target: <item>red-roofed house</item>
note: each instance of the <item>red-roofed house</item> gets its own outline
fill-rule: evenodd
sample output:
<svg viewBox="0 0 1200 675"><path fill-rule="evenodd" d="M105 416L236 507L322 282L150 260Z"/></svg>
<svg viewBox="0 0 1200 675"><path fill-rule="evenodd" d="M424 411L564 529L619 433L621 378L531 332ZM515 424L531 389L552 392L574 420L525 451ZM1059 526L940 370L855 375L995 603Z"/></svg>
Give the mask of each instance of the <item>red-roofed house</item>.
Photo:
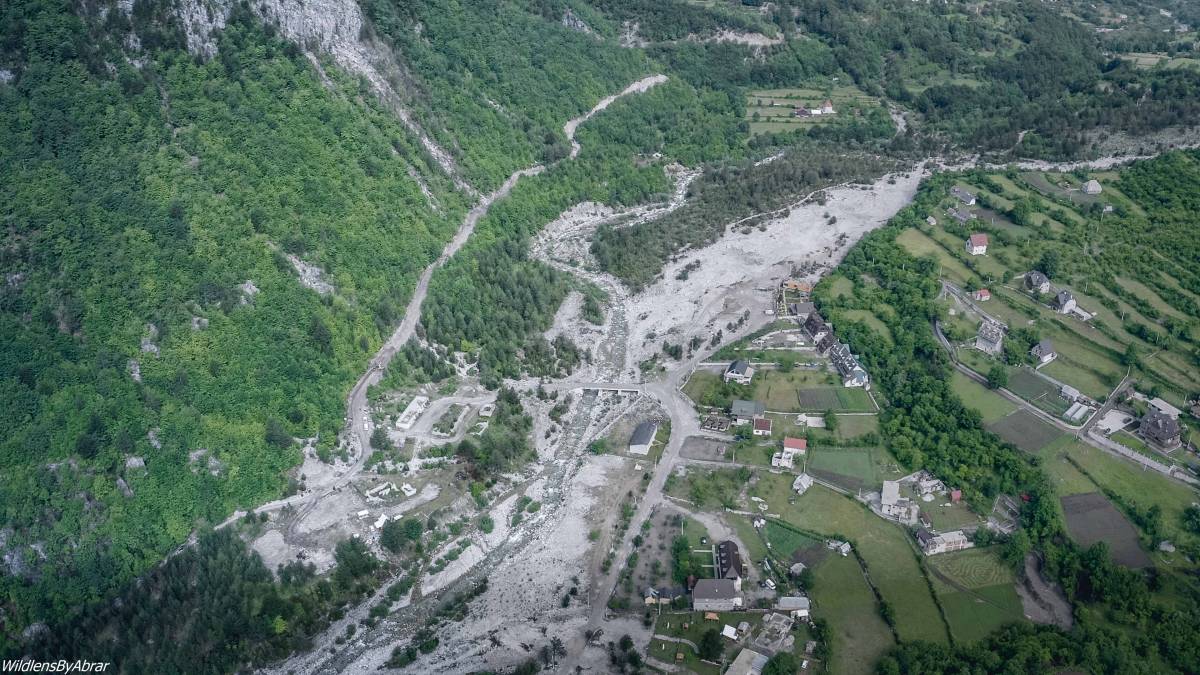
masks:
<svg viewBox="0 0 1200 675"><path fill-rule="evenodd" d="M807 444L807 440L803 438L785 437L783 444L785 450L791 450L799 454L803 454L806 452Z"/></svg>
<svg viewBox="0 0 1200 675"><path fill-rule="evenodd" d="M990 300L991 294L988 289L979 289L973 293L973 298L977 301L981 302Z"/></svg>
<svg viewBox="0 0 1200 675"><path fill-rule="evenodd" d="M772 457L771 464L773 467L790 469L794 468L794 460L796 455L804 455L807 447L807 440L802 438L785 437L782 451L774 453Z"/></svg>
<svg viewBox="0 0 1200 675"><path fill-rule="evenodd" d="M967 252L972 255L982 255L986 254L989 241L987 234L983 233L973 233L968 239L965 247Z"/></svg>
<svg viewBox="0 0 1200 675"><path fill-rule="evenodd" d="M753 435L758 436L767 436L771 434L772 430L772 420L765 417L761 417L753 419Z"/></svg>

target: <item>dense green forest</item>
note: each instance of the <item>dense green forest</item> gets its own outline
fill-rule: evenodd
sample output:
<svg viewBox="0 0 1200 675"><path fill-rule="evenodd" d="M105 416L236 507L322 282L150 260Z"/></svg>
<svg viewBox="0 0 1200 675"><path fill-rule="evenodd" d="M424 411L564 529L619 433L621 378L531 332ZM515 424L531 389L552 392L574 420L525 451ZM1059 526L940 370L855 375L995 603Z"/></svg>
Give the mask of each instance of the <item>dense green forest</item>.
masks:
<svg viewBox="0 0 1200 675"><path fill-rule="evenodd" d="M1143 70L1116 56L1126 35L1145 35L1134 27L1109 34L1077 17L1097 15L1095 3L1077 3L1088 8L1073 16L1054 5L1031 1L1006 3L905 3L886 0L779 0L765 15L750 7L731 20L719 2L704 21L689 18L676 28L704 36L706 22L721 21L731 29L752 30L765 21L789 40L751 53L750 47L727 44L656 44L649 50L689 79L716 87L793 87L837 77L850 80L866 94L881 96L911 111L923 137L957 147L1014 154L1021 157L1066 158L1091 153L1099 129L1140 135L1174 126L1193 128L1200 115L1200 70L1189 68ZM598 4L614 17L654 29L665 12L688 18L705 11L688 2L651 3L640 0L610 0ZM1165 38L1161 29L1155 37L1174 53L1197 54L1196 41ZM1126 8L1143 23L1161 16L1145 7ZM675 33L653 29L647 36L662 39Z"/></svg>
<svg viewBox="0 0 1200 675"><path fill-rule="evenodd" d="M738 124L729 116L729 99L721 94L697 90L683 82L669 81L644 93L623 98L578 129L577 139L583 149L576 159L556 163L539 175L521 180L507 198L493 206L462 251L433 275L423 317L430 339L466 351L478 350L480 370L485 383L495 386L501 377L517 377L524 369L517 352L531 346L550 325L556 309L569 288L566 276L528 257L529 238L570 206L590 200L616 206L637 204L663 195L670 189L661 165L675 158L690 162L714 161L722 155L739 152ZM658 152L663 157L649 164L636 159Z"/></svg>
<svg viewBox="0 0 1200 675"><path fill-rule="evenodd" d="M121 673L205 673L214 675L238 671L250 665L263 665L310 647L310 637L341 616L347 606L361 601L385 579L389 571L358 539L346 539L335 550L336 565L331 573L318 579L313 565L295 561L280 569L278 583L257 554L249 550L238 535L229 530L202 535L195 547L188 548L123 591L117 599L99 605L40 634L29 653L34 657L46 660L65 658L114 663Z"/></svg>
<svg viewBox="0 0 1200 675"><path fill-rule="evenodd" d="M0 85L0 210L6 237L0 256L7 281L0 289L0 377L3 538L11 562L0 582L8 631L111 594L186 538L198 521L218 522L234 509L277 497L286 487L284 471L299 461L289 436L316 437L329 444L341 426L343 394L404 305L420 270L437 255L464 210L464 201L431 165L396 120L361 97L358 83L339 79L326 88L295 47L272 37L244 14L236 14L220 38L220 57L202 63L181 50L182 36L152 15L109 13L108 40L98 39L65 1L19 0L1 8L5 61L23 64L10 85ZM287 253L320 267L334 291L324 296L300 285ZM141 34L147 62L134 69L114 43L128 29ZM408 173L411 167L430 187L440 207L434 210Z"/></svg>
<svg viewBox="0 0 1200 675"><path fill-rule="evenodd" d="M0 489L4 652L27 625L88 607L108 613L64 628L89 659L130 645L105 643L102 626L117 626L125 639L151 629L163 650L180 625L102 603L121 593L130 604L177 597L180 616L211 600L243 623L222 627L215 614L198 617L211 641L175 658L150 649L137 664L188 664L202 654L215 673L277 658L320 627L339 596L295 569L299 584L274 588L254 556L222 534L148 572L195 529L290 490L286 472L300 461L297 439L314 439L327 452L342 424L344 393L399 318L420 271L439 254L470 203L367 87L325 62L319 72L297 45L280 39L244 6L235 9L211 59L190 54L171 0L108 1L11 0L0 5L0 204L4 228L0 294ZM1072 2L1078 21L1037 2L943 5L875 0L779 0L766 10L739 2L508 0L448 3L363 0L365 33L396 49L398 89L418 121L452 156L473 188L486 194L517 169L547 165L492 208L461 252L433 276L422 328L437 350L407 345L388 372L388 385L448 379L443 348L477 353L484 384L499 388L506 376L559 374L586 358L572 343L540 339L569 287L567 278L528 256L530 238L568 207L588 199L619 207L662 198L671 188L663 168L673 162L709 169L692 187L690 204L658 222L598 232L593 249L601 264L636 288L650 282L677 251L713 241L731 221L781 206L820 186L878 176L904 160L954 147L1055 158L1088 155L1098 134L1150 133L1200 120L1200 74L1186 68L1137 69L1116 52L1140 48L1194 55L1195 44L1152 29L1113 36L1095 33L1100 10ZM880 234L854 250L846 266L878 281L862 302L887 302L904 317L889 326L898 344L884 348L863 326L844 325L893 402L882 427L895 454L906 463L931 466L980 501L1000 491L1027 490L1026 530L1049 552L1058 535L1036 467L992 436L945 389L946 364L928 332L932 270ZM1194 151L1128 171L1120 187L1149 210L1149 220L1130 220L1129 238L1164 232L1165 260L1184 292L1165 281L1153 287L1164 294L1200 293L1191 220L1200 176ZM801 131L749 136L744 97L754 88L834 85L856 86L879 103L860 116ZM530 421L505 389L492 429L457 451L482 471L500 470L528 457ZM571 160L562 125L602 98L651 73L666 73L669 82L617 102L578 130L581 155ZM1100 257L1144 271L1159 265L1154 256L1113 237ZM1053 563L1083 579L1116 573L1066 547ZM763 47L701 41L727 29L781 39ZM232 572L247 582L217 600L212 580ZM1149 338L1191 340L1166 316ZM895 134L888 105L909 113L908 133ZM618 46L627 21L636 24L636 49ZM1196 23L1194 8L1170 3L1180 20ZM1152 24L1156 12L1111 2ZM591 32L562 25L568 8ZM1164 653L1179 636L1155 635ZM1084 594L1084 600L1108 607L1110 597ZM128 584L139 574L150 582L139 591ZM783 149L781 160L754 166Z"/></svg>
<svg viewBox="0 0 1200 675"><path fill-rule="evenodd" d="M501 0L443 3L424 0L400 3L390 0L363 0L362 5L376 32L392 43L416 77L412 99L428 129L461 161L469 181L484 193L496 188L512 171L566 156L570 149L562 130L563 123L589 109L597 100L620 90L652 69L642 52L623 49L551 23L519 4Z"/></svg>

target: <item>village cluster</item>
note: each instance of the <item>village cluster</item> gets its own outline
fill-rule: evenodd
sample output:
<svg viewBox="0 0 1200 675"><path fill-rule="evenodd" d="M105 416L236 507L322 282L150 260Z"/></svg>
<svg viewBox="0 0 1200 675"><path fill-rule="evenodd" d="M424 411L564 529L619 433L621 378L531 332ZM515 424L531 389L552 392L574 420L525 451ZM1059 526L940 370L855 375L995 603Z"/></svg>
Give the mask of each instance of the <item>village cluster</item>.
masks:
<svg viewBox="0 0 1200 675"><path fill-rule="evenodd" d="M1123 410L1111 410L1099 420L1098 427L1109 435L1137 422L1137 436L1157 450L1169 452L1181 445L1180 410L1157 397L1146 397L1129 388L1114 403L1119 405L1138 400L1148 403L1141 415L1131 416L1134 406L1126 405ZM1043 337L1028 349L1034 375L1046 381L1055 390L1065 406L1059 417L1072 425L1085 425L1102 408L1100 402L1082 393L1079 389L1040 372L1059 357L1053 341ZM1019 276L1020 288L1030 299L1060 315L1087 323L1096 316L1080 306L1076 297L1069 289L1055 286L1047 273L1034 269ZM975 349L995 358L1003 353L1005 339L1010 327L985 310L981 305L992 300L993 294L988 288L977 288L966 295L952 288L981 318L973 344ZM977 219L977 213L968 209L977 203L977 194L955 185L949 192L961 205L947 209L949 215L963 224ZM969 234L964 243L965 252L971 256L987 256L990 243L989 236L981 231ZM1079 190L1083 195L1096 196L1103 192L1103 186L1092 178L1081 184ZM936 226L936 218L929 216L928 223ZM1104 205L1104 212L1112 211L1112 205ZM1124 420L1123 424L1113 425L1116 420Z"/></svg>

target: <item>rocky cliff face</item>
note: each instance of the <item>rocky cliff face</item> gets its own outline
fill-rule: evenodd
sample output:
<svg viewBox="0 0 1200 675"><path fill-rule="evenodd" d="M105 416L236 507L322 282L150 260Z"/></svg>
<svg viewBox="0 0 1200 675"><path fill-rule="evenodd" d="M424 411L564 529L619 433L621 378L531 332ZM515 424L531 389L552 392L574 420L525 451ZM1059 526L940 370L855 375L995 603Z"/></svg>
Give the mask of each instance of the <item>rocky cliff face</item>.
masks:
<svg viewBox="0 0 1200 675"><path fill-rule="evenodd" d="M405 103L408 77L403 65L390 48L374 39L356 0L258 0L250 6L264 21L277 27L281 35L300 46L319 69L319 56L327 56L348 73L365 78L382 100L419 140L428 153L462 190L473 193L473 189L461 179L453 157L433 140L416 121ZM217 52L216 33L224 26L237 0L177 0L176 13L184 24L189 51L209 58Z"/></svg>

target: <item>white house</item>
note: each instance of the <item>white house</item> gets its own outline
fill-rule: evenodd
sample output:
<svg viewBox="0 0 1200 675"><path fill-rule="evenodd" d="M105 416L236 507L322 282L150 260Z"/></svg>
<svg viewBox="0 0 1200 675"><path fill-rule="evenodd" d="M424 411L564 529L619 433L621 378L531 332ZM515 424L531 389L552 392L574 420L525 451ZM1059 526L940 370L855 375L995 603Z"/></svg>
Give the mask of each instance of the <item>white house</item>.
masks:
<svg viewBox="0 0 1200 675"><path fill-rule="evenodd" d="M756 436L769 436L772 432L772 419L764 417L760 417L753 420L753 428L752 433Z"/></svg>
<svg viewBox="0 0 1200 675"><path fill-rule="evenodd" d="M992 355L998 354L1002 351L1003 335L1002 327L997 323L986 320L980 324L975 344L976 349Z"/></svg>
<svg viewBox="0 0 1200 675"><path fill-rule="evenodd" d="M972 193L962 188L956 186L951 188L950 193L956 198L964 204L968 206L972 206L976 204L976 196Z"/></svg>
<svg viewBox="0 0 1200 675"><path fill-rule="evenodd" d="M802 596L782 596L777 599L774 610L789 613L794 619L807 619L810 614L811 604L809 598Z"/></svg>
<svg viewBox="0 0 1200 675"><path fill-rule="evenodd" d="M1058 313L1067 314L1074 310L1077 306L1077 301L1069 291L1063 290L1056 295L1051 304Z"/></svg>
<svg viewBox="0 0 1200 675"><path fill-rule="evenodd" d="M899 493L899 481L884 481L881 493L881 512L884 516L893 518L902 523L915 522L918 509L908 499L901 497Z"/></svg>
<svg viewBox="0 0 1200 675"><path fill-rule="evenodd" d="M1030 353L1037 361L1039 366L1047 364L1054 360L1058 356L1054 350L1051 341L1047 339L1043 339L1031 348Z"/></svg>
<svg viewBox="0 0 1200 675"><path fill-rule="evenodd" d="M830 358L843 381L843 386L850 388L865 387L869 384L869 375L851 352L849 346L845 343L839 343L829 351Z"/></svg>
<svg viewBox="0 0 1200 675"><path fill-rule="evenodd" d="M986 255L989 242L987 234L983 233L972 233L966 241L966 250L969 255Z"/></svg>
<svg viewBox="0 0 1200 675"><path fill-rule="evenodd" d="M933 555L948 552L961 550L973 547L974 545L961 530L947 533L936 535L923 540L920 536L918 538L926 555Z"/></svg>
<svg viewBox="0 0 1200 675"><path fill-rule="evenodd" d="M806 439L801 439L790 437L785 437L782 450L773 454L771 462L772 467L793 469L796 455L805 455L807 443Z"/></svg>
<svg viewBox="0 0 1200 675"><path fill-rule="evenodd" d="M751 383L755 371L746 360L734 360L726 369L723 376L726 383L733 381L742 384L747 384Z"/></svg>
<svg viewBox="0 0 1200 675"><path fill-rule="evenodd" d="M743 607L740 580L722 579L700 579L696 583L692 591L693 608L697 611L734 611Z"/></svg>
<svg viewBox="0 0 1200 675"><path fill-rule="evenodd" d="M1046 275L1039 271L1034 270L1027 273L1024 278L1024 285L1027 290L1041 294L1050 292L1050 280Z"/></svg>
<svg viewBox="0 0 1200 675"><path fill-rule="evenodd" d="M799 494L803 494L809 488L813 485L813 479L807 473L802 473L796 477L791 488Z"/></svg>

